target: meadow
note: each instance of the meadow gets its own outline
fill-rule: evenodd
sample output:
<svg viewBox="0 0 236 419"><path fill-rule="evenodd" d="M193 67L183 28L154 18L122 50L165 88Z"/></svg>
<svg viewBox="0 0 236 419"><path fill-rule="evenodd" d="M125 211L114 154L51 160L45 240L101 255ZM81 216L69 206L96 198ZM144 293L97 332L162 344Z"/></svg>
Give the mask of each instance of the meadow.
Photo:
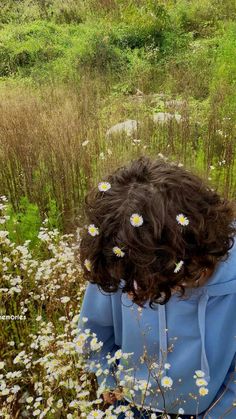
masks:
<svg viewBox="0 0 236 419"><path fill-rule="evenodd" d="M0 15L0 234L1 257L0 315L23 315L23 320L1 320L0 351L0 417L9 418L33 417L60 418L102 417L90 412L101 408L102 401L93 375L83 372L84 362L79 352L84 338L76 341L76 323L85 285L77 254L79 246L79 233L85 222L83 204L86 192L104 178L112 169L142 155L157 157L178 163L202 176L209 185L225 197L235 199L236 186L235 145L236 125L236 6L233 0L168 1L142 0L67 0L2 0ZM107 411L104 417L113 417Z"/></svg>

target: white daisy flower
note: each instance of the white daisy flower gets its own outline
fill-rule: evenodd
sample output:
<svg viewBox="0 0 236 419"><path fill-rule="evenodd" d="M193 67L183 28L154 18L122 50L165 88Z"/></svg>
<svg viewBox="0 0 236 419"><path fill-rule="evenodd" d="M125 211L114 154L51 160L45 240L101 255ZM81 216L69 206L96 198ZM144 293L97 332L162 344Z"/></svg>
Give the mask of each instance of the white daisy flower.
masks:
<svg viewBox="0 0 236 419"><path fill-rule="evenodd" d="M185 226L189 224L189 220L188 219L184 214L181 213L177 215L176 218L177 222L183 226Z"/></svg>
<svg viewBox="0 0 236 419"><path fill-rule="evenodd" d="M171 387L173 383L173 379L172 381L171 377L165 376L163 377L162 377L161 381L161 385L164 387L171 388Z"/></svg>
<svg viewBox="0 0 236 419"><path fill-rule="evenodd" d="M182 267L184 263L183 259L182 261L181 259L177 264L176 262L176 266L174 270L174 273L178 273Z"/></svg>
<svg viewBox="0 0 236 419"><path fill-rule="evenodd" d="M138 227L142 225L143 223L143 219L142 215L136 214L138 213L133 213L130 218L130 220L131 224L135 227Z"/></svg>
<svg viewBox="0 0 236 419"><path fill-rule="evenodd" d="M207 386L208 384L208 382L203 378L197 378L196 381L196 385L200 387L203 386Z"/></svg>
<svg viewBox="0 0 236 419"><path fill-rule="evenodd" d="M124 413L128 410L130 409L128 405L122 405L118 406L118 407L114 409L114 413L118 414L120 413Z"/></svg>
<svg viewBox="0 0 236 419"><path fill-rule="evenodd" d="M111 184L108 182L100 182L98 185L98 187L99 191L103 192L107 191L111 188Z"/></svg>
<svg viewBox="0 0 236 419"><path fill-rule="evenodd" d="M184 414L184 409L183 408L179 408L178 413L179 414Z"/></svg>
<svg viewBox="0 0 236 419"><path fill-rule="evenodd" d="M122 350L120 349L116 351L114 355L115 360L116 359L120 359L122 356Z"/></svg>
<svg viewBox="0 0 236 419"><path fill-rule="evenodd" d="M70 301L70 297L66 296L62 297L60 299L62 303L66 303Z"/></svg>
<svg viewBox="0 0 236 419"><path fill-rule="evenodd" d="M170 363L165 363L164 366L165 369L170 369L171 366Z"/></svg>
<svg viewBox="0 0 236 419"><path fill-rule="evenodd" d="M99 230L98 229L94 224L90 224L88 227L88 231L91 236L95 236L99 234Z"/></svg>
<svg viewBox="0 0 236 419"><path fill-rule="evenodd" d="M118 257L124 257L125 253L126 252L123 252L118 246L114 246L116 247L112 247L114 248L112 249L114 254Z"/></svg>
<svg viewBox="0 0 236 419"><path fill-rule="evenodd" d="M208 394L209 390L205 387L200 387L199 390L199 394L202 396L204 396Z"/></svg>
<svg viewBox="0 0 236 419"><path fill-rule="evenodd" d="M95 409L97 410L92 410L87 417L87 419L91 419L95 418L99 419L103 417L105 413L100 410L101 409Z"/></svg>
<svg viewBox="0 0 236 419"><path fill-rule="evenodd" d="M205 375L204 371L200 370L195 370L195 373L197 377L201 378L205 376Z"/></svg>

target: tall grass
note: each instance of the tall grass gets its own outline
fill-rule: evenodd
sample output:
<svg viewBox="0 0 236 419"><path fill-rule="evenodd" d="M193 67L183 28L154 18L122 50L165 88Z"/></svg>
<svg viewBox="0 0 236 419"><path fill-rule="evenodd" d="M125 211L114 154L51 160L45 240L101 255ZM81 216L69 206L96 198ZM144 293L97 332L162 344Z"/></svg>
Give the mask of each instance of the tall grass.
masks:
<svg viewBox="0 0 236 419"><path fill-rule="evenodd" d="M66 231L71 231L83 216L82 209L84 197L88 189L115 167L142 154L156 156L159 152L166 158L172 159L199 173L212 187L216 188L224 195L229 197L233 196L235 189L234 129L231 121L226 118L220 119L214 103L208 107L206 116L196 110L196 105L186 98L180 107L170 102L168 95L129 95L125 100L123 95L115 95L108 78L104 81L89 74L84 76L79 85L55 86L49 84L36 91L26 88L1 88L1 99L0 126L1 133L0 148L1 153L0 170L1 193L6 194L12 203L14 210L19 211L20 198L25 195L31 203L37 203L42 217L48 213L50 200L55 200ZM135 119L139 121L138 131L129 137L119 134L114 138L106 138L106 131L114 124L127 119ZM174 119L164 124L155 124L152 119L152 114L158 111L178 112L183 117L178 124Z"/></svg>

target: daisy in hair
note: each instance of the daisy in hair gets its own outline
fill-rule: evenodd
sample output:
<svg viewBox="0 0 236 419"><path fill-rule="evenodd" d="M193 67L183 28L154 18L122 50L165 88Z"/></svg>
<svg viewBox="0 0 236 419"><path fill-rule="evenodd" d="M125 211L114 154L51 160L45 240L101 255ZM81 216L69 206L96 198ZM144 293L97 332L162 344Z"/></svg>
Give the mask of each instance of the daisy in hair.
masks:
<svg viewBox="0 0 236 419"><path fill-rule="evenodd" d="M181 213L177 215L176 218L177 221L180 225L185 226L189 224L189 220L188 219L184 214Z"/></svg>
<svg viewBox="0 0 236 419"><path fill-rule="evenodd" d="M178 273L184 264L184 262L185 261L181 260L177 263L176 262L176 266L174 270L174 273Z"/></svg>
<svg viewBox="0 0 236 419"><path fill-rule="evenodd" d="M130 222L134 227L138 227L142 225L143 223L143 219L142 215L135 213L133 213L130 218Z"/></svg>
<svg viewBox="0 0 236 419"><path fill-rule="evenodd" d="M112 248L114 254L118 257L124 257L125 253L125 252L122 251L121 248L117 247L119 246L114 246L113 249Z"/></svg>
<svg viewBox="0 0 236 419"><path fill-rule="evenodd" d="M111 184L108 182L100 182L98 185L98 187L99 191L104 192L108 191L111 187Z"/></svg>
<svg viewBox="0 0 236 419"><path fill-rule="evenodd" d="M94 224L90 224L88 227L88 231L91 236L95 236L99 234L99 230L98 229Z"/></svg>

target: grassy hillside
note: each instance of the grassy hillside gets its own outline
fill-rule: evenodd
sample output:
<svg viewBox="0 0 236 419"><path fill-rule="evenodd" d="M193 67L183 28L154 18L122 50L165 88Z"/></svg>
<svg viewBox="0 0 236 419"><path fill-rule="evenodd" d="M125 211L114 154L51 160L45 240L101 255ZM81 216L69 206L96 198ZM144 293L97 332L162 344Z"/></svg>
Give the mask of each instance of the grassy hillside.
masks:
<svg viewBox="0 0 236 419"><path fill-rule="evenodd" d="M203 0L196 2L186 0L158 2L154 1L92 0L87 1L33 0L16 1L4 0L2 4L0 34L0 90L2 109L0 120L2 136L1 141L1 153L4 158L0 165L1 192L9 196L15 214L22 211L21 201L30 202L39 208L39 217L46 215L52 218L51 223L63 229L73 229L79 218L84 195L89 185L124 160L144 153L152 155L162 154L166 157L192 167L227 196L235 196L234 138L235 132L236 26L235 22L236 8L234 1ZM128 119L139 120L139 130L128 140L119 134L113 142L106 137L106 131L113 125ZM152 115L159 112L177 113L181 115L181 123L174 123L175 118L164 124L153 124Z"/></svg>

